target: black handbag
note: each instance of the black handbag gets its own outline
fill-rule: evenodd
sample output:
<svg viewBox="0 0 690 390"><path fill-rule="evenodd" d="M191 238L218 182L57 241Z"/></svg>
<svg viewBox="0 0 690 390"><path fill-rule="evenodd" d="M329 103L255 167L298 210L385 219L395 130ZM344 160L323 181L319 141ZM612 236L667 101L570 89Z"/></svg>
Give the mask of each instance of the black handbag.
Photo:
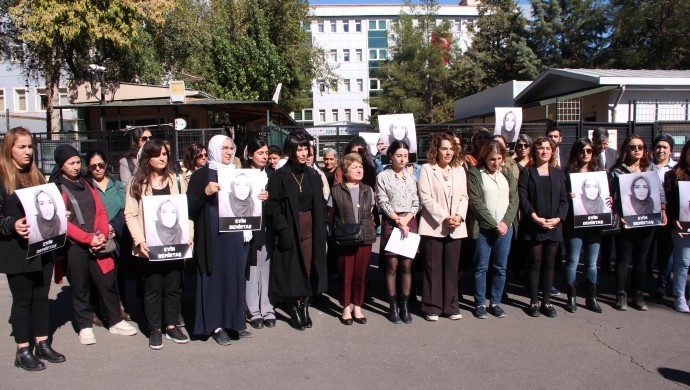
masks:
<svg viewBox="0 0 690 390"><path fill-rule="evenodd" d="M601 236L613 236L619 234L621 231L622 225L621 227L621 222L620 218L616 213L612 213L612 223L610 226L606 226L602 228L601 233L600 231Z"/></svg>
<svg viewBox="0 0 690 390"><path fill-rule="evenodd" d="M360 223L358 224L347 224L338 226L334 229L333 234L333 241L339 246L358 246L364 243L363 228L362 224Z"/></svg>

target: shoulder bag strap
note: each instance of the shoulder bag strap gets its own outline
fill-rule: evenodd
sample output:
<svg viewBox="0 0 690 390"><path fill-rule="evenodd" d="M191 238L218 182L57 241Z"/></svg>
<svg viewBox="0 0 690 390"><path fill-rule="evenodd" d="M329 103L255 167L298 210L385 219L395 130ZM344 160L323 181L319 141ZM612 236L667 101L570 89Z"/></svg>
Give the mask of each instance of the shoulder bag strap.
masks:
<svg viewBox="0 0 690 390"><path fill-rule="evenodd" d="M81 228L85 231L87 231L84 219L79 205L76 199L72 193L72 192L68 190L66 186L62 186L62 189L65 193L69 199L72 204L79 224Z"/></svg>

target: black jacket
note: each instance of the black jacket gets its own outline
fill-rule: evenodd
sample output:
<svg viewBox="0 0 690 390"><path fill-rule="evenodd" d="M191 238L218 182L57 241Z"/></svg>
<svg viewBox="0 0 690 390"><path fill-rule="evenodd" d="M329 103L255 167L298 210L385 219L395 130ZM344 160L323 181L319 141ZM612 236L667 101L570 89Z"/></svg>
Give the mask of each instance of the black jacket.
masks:
<svg viewBox="0 0 690 390"><path fill-rule="evenodd" d="M560 169L553 167L549 167L549 175L552 189L551 198L551 215L544 215L544 209L545 201L543 193L538 183L539 172L535 166L525 168L521 173L518 184L518 190L520 201L520 207L523 213L523 219L520 226L521 231L520 234L525 240L536 241L546 241L546 240L559 242L563 241L562 226L566 219L568 211L568 200L565 185L564 175ZM546 230L541 228L532 220L531 215L534 211L540 218L560 218L561 222L553 230Z"/></svg>

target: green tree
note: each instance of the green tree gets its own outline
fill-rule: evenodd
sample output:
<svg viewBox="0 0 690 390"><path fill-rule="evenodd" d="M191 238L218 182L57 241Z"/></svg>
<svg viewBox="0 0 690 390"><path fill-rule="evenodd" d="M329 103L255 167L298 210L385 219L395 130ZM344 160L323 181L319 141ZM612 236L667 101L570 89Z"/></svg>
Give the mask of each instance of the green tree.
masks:
<svg viewBox="0 0 690 390"><path fill-rule="evenodd" d="M136 0L122 0L115 2L105 2L93 0L15 0L8 8L8 15L13 25L14 41L20 43L22 66L29 75L42 75L46 83L48 127L49 131L58 131L58 122L53 107L59 101L58 90L63 69L67 69L77 82L92 76L87 72L87 64L92 63L108 66L108 59L113 64L119 64L116 56L146 40L146 26L152 27L162 22L164 13L173 5L173 0L153 0L144 2ZM117 75L122 68L116 66L108 70Z"/></svg>
<svg viewBox="0 0 690 390"><path fill-rule="evenodd" d="M530 44L533 50L541 61L542 68L590 68L595 66L594 61L601 53L605 45L606 34L608 25L606 16L607 2L592 0L531 0L532 11Z"/></svg>
<svg viewBox="0 0 690 390"><path fill-rule="evenodd" d="M532 80L539 74L542 66L539 60L528 44L529 34L527 27L527 21L513 0L486 0L479 3L478 10L479 16L475 24L469 25L473 38L470 48L451 67L453 86L459 97L464 97L511 80Z"/></svg>
<svg viewBox="0 0 690 390"><path fill-rule="evenodd" d="M437 26L436 22L438 6L435 0L424 0L417 4L406 2L410 9L410 13L402 12L399 16L398 22L391 27L391 31L394 35L394 44L390 50L392 54L390 60L381 63L378 74L382 81L382 92L369 100L371 105L377 107L379 114L414 113L416 122L425 123L437 123L451 120L453 113L453 100L449 93L449 75L447 63L452 60L453 51L449 45L452 40L450 25L446 20Z"/></svg>
<svg viewBox="0 0 690 390"><path fill-rule="evenodd" d="M600 56L599 61L602 66L626 69L690 69L690 2L686 1L664 0L651 1L645 0L611 0L610 24L611 34L607 50Z"/></svg>

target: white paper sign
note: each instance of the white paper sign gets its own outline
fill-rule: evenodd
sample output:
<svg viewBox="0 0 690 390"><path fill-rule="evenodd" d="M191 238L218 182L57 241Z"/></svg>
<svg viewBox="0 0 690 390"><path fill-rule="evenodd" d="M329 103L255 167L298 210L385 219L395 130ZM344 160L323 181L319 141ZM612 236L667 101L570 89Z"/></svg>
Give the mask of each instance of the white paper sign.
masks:
<svg viewBox="0 0 690 390"><path fill-rule="evenodd" d="M227 232L249 230L260 230L262 215L262 202L258 197L259 193L266 188L267 176L258 169L237 169L229 167L218 170L218 182L221 188L218 193L219 227L219 232Z"/></svg>
<svg viewBox="0 0 690 390"><path fill-rule="evenodd" d="M626 222L626 228L631 228L661 225L661 219L662 215L661 211L660 192L661 184L658 175L654 172L643 172L641 173L635 173L625 174L618 176L620 191L620 199L622 207L623 216Z"/></svg>
<svg viewBox="0 0 690 390"><path fill-rule="evenodd" d="M499 135L503 136L507 143L511 143L516 142L519 135L522 123L522 107L495 107L495 124L494 135Z"/></svg>
<svg viewBox="0 0 690 390"><path fill-rule="evenodd" d="M27 258L49 252L60 248L64 246L66 238L67 227L66 208L60 191L54 183L15 190L17 195L22 204L26 218L26 222L29 226L29 233Z"/></svg>
<svg viewBox="0 0 690 390"><path fill-rule="evenodd" d="M414 258L420 243L420 236L415 233L409 232L406 238L402 238L402 231L396 227L392 232L385 248L383 248L387 251L409 258Z"/></svg>
<svg viewBox="0 0 690 390"><path fill-rule="evenodd" d="M392 115L379 115L378 118L380 137L388 148L394 140L399 140L404 142L408 145L410 153L416 153L417 149L416 128L413 114L396 114Z"/></svg>
<svg viewBox="0 0 690 390"><path fill-rule="evenodd" d="M376 133L360 132L359 135L360 136L366 141L370 151L374 157L378 152L376 146L378 142L381 137L380 133ZM385 150L384 153L385 155Z"/></svg>
<svg viewBox="0 0 690 390"><path fill-rule="evenodd" d="M189 244L190 238L187 199L186 195L158 195L154 196L142 196L146 244L149 249L149 260L154 261L174 260L192 258L192 249Z"/></svg>

